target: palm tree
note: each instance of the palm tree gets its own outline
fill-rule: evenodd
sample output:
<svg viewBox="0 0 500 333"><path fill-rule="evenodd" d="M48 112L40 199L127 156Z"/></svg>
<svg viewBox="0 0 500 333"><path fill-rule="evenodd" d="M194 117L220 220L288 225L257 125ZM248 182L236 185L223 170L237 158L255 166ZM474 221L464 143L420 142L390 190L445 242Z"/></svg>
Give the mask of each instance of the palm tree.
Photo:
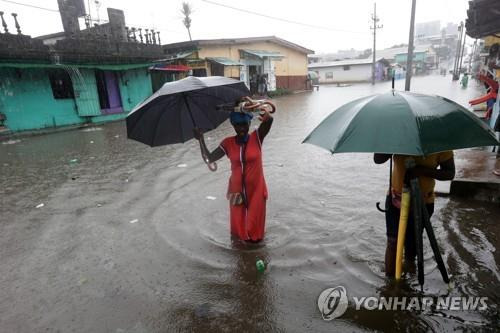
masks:
<svg viewBox="0 0 500 333"><path fill-rule="evenodd" d="M182 13L184 17L183 19L183 23L186 28L188 31L190 41L192 41L190 30L191 24L191 20L190 16L192 13L192 8L190 4L186 2L183 2L182 5L181 13Z"/></svg>

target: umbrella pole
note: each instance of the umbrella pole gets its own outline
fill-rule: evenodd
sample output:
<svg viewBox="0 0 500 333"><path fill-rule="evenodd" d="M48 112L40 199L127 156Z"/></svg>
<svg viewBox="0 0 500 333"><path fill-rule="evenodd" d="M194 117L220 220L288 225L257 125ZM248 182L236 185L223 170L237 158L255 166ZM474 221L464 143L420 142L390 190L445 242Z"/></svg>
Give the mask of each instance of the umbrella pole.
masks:
<svg viewBox="0 0 500 333"><path fill-rule="evenodd" d="M414 221L415 245L417 257L418 281L422 289L424 282L424 275L423 254L422 221L422 210L421 208L423 204L420 190L417 177L410 180L411 188L412 206Z"/></svg>
<svg viewBox="0 0 500 333"><path fill-rule="evenodd" d="M205 153L203 148L201 146L201 141L200 143L200 147L201 155L203 160L207 165L208 168L212 171L216 171L217 169L217 165L215 162L211 163L209 163L209 161L208 157ZM183 99L187 109L192 122L193 128L197 128L192 112L185 93L182 93Z"/></svg>
<svg viewBox="0 0 500 333"><path fill-rule="evenodd" d="M182 93L183 99L189 114L194 128L197 128L197 126L195 122L194 117L193 115L189 104L185 93Z"/></svg>

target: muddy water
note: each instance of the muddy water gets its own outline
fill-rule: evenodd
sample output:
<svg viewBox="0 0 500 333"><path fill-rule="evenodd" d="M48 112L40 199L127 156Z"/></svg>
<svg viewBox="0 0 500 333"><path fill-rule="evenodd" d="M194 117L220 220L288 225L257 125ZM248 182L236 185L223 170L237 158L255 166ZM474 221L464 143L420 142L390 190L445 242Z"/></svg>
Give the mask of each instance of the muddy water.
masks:
<svg viewBox="0 0 500 333"><path fill-rule="evenodd" d="M202 162L195 142L153 149L126 139L123 122L0 143L0 217L0 329L7 332L56 331L66 332L273 331L293 332L316 331L409 331L495 330L499 326L500 276L499 206L437 197L433 225L453 282L451 286L443 284L425 237L425 286L421 292L415 276L410 274L398 285L386 280L382 271L385 246L385 217L375 209L375 202L383 200L387 185L388 165L376 166L368 154L341 154L333 156L317 147L300 144L304 137L331 111L354 98L389 89L389 83L373 86L365 84L346 87L322 86L318 92L287 96L276 100L279 109L271 132L264 144L264 167L269 190L266 238L262 245L246 246L230 240L227 203L224 197L229 171L228 161L221 160L218 171L212 174ZM343 317L328 322L323 320L317 308L317 298L323 289L340 285L345 287L349 296L488 296L487 311L356 311L352 302ZM478 94L474 82L465 91L447 77L434 76L414 79L411 90L444 95L463 104ZM221 139L233 133L227 123L207 135L207 145L215 148ZM269 264L265 273L258 273L255 266L256 259L262 259Z"/></svg>

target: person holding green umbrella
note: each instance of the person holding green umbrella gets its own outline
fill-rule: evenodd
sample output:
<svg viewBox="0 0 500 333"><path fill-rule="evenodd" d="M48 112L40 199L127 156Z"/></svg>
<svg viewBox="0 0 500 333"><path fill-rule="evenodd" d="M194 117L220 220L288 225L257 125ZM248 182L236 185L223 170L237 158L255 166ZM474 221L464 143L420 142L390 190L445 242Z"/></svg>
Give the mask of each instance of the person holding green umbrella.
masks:
<svg viewBox="0 0 500 333"><path fill-rule="evenodd" d="M413 156L382 154L374 154L374 163L381 164L392 158L393 164L392 178L390 191L386 198L386 226L387 244L385 256L385 272L387 276L394 276L396 264L396 253L400 213L401 199L405 178L417 177L425 205L430 217L434 210L434 200L435 196L434 192L435 180L439 180L444 181L453 179L455 175L455 165L452 151L447 151L424 156ZM408 264L414 263L416 255L415 237L413 223L413 214L411 211L409 215L404 246L405 260ZM414 159L416 166L407 171L405 165L405 161L410 158Z"/></svg>
<svg viewBox="0 0 500 333"><path fill-rule="evenodd" d="M445 283L449 283L449 277L432 227L429 220L429 213L425 203L433 204L435 179L442 180L452 179L455 173L452 150L475 147L496 145L498 141L490 128L470 111L458 104L444 97L392 90L387 93L363 97L345 104L326 117L303 141L326 149L332 153L375 153L375 162L384 163L393 156L396 165L394 174L395 182L390 187L388 234L390 238L386 274L390 276L393 271L396 280L401 278L401 264L406 224L409 215L413 218L413 236L415 244L418 262L418 278L420 286L424 284L422 233L425 228L439 270ZM393 205L393 191L397 202L399 192L403 192L400 220L390 214L397 215L398 207ZM397 247L397 261L392 258L394 245L392 239L400 235ZM408 213L408 207L414 207L412 214ZM394 232L400 225L403 232ZM392 261L396 261L396 267L388 264ZM411 248L408 255L412 254Z"/></svg>

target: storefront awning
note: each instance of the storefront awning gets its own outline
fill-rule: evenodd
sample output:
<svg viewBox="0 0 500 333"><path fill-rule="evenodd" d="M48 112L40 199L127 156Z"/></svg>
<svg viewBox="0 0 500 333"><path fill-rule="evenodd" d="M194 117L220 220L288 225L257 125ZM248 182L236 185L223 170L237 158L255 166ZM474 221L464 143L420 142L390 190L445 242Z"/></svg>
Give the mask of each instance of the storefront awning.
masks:
<svg viewBox="0 0 500 333"><path fill-rule="evenodd" d="M234 60L224 57L207 57L206 60L218 63L219 64L226 66L244 66L243 64Z"/></svg>
<svg viewBox="0 0 500 333"><path fill-rule="evenodd" d="M149 68L152 70L164 71L183 72L187 72L191 70L192 70L192 68L188 66L182 65L172 65L174 64L167 65L163 64L159 64Z"/></svg>
<svg viewBox="0 0 500 333"><path fill-rule="evenodd" d="M164 59L159 60L161 61L170 61L175 60L184 59L193 54L196 51L183 51L185 52L181 52L169 55Z"/></svg>
<svg viewBox="0 0 500 333"><path fill-rule="evenodd" d="M251 50L243 49L245 50L240 50L243 51L245 53L261 58L267 57L270 58L283 58L284 56L278 52L273 51L259 50Z"/></svg>

